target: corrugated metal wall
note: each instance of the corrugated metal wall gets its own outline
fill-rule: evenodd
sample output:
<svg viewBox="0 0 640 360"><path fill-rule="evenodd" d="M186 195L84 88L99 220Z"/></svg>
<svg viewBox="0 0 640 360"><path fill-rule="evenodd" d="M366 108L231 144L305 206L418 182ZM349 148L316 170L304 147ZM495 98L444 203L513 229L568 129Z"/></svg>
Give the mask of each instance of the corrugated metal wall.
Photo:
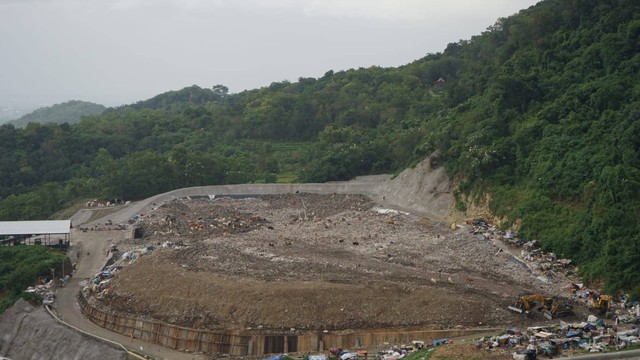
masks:
<svg viewBox="0 0 640 360"><path fill-rule="evenodd" d="M488 331L484 329L424 330L419 331L401 330L385 331L347 331L324 333L320 331L304 334L292 334L286 331L268 334L251 332L244 333L191 329L154 321L147 321L116 314L108 313L89 304L81 293L78 301L84 315L97 325L120 334L158 344L174 349L208 354L251 355L261 355L275 353L314 352L324 351L334 347L349 349L377 346L384 344L403 344L410 345L412 340L421 340L429 342L438 339L469 335Z"/></svg>
<svg viewBox="0 0 640 360"><path fill-rule="evenodd" d="M158 322L141 320L117 314L107 313L90 305L83 295L79 295L79 303L83 314L96 324L111 331L134 338L162 345L173 349L212 354L248 355L250 348L251 336L242 335L225 332L191 329Z"/></svg>

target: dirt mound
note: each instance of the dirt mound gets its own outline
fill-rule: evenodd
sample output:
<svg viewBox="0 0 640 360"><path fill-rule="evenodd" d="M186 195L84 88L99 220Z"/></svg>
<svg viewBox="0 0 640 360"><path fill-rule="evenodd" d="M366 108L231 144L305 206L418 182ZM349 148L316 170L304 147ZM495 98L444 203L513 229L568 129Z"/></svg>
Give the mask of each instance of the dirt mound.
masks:
<svg viewBox="0 0 640 360"><path fill-rule="evenodd" d="M43 307L35 308L23 300L19 300L15 305L0 315L0 355L14 359L127 359L126 352L118 349L72 330L54 320Z"/></svg>
<svg viewBox="0 0 640 360"><path fill-rule="evenodd" d="M252 328L275 329L329 329L411 327L449 328L455 326L500 325L519 324L523 317L505 309L521 292L541 290L534 275L508 254L498 252L494 242L474 236L466 229L452 229L411 214L380 208L366 196L337 194L325 195L299 193L205 200L173 200L144 215L141 222L146 237L135 240L119 240L115 245L126 255L115 271L116 275L96 297L97 303L117 311L137 314L189 327L239 329Z"/></svg>

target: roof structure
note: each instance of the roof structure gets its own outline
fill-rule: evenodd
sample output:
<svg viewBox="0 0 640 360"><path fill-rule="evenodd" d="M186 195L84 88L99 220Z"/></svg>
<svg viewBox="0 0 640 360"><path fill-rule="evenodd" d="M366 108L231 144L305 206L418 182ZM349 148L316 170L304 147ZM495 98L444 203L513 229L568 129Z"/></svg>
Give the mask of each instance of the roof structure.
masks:
<svg viewBox="0 0 640 360"><path fill-rule="evenodd" d="M57 234L69 234L70 232L71 220L45 220L43 221L0 221L0 236L5 235L34 235Z"/></svg>

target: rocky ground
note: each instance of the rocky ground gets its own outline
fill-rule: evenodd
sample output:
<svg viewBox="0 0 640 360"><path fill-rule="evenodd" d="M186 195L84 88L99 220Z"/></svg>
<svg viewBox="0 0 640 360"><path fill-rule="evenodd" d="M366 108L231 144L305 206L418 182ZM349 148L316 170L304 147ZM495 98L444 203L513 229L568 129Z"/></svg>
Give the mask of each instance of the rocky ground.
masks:
<svg viewBox="0 0 640 360"><path fill-rule="evenodd" d="M184 199L172 200L141 216L139 239L113 239L119 261L114 269L115 276L96 294L96 301L117 311L137 314L190 327L241 329L295 329L299 330L373 328L449 328L457 326L513 326L542 321L506 310L523 292L562 293L569 280L557 274L553 281L545 282L538 278L541 274L513 257L504 245L489 237L471 234L471 226L446 226L415 215L383 209L367 197L359 195L326 195L299 193L238 198Z"/></svg>

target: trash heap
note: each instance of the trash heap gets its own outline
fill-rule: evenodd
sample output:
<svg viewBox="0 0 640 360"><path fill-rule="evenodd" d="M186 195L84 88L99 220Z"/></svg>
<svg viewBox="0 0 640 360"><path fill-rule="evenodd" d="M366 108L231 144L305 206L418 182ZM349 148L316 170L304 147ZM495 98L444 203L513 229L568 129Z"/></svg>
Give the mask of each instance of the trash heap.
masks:
<svg viewBox="0 0 640 360"><path fill-rule="evenodd" d="M28 287L25 293L31 294L35 294L42 298L44 305L49 305L53 304L55 297L55 293L54 291L55 285L52 279L46 283Z"/></svg>
<svg viewBox="0 0 640 360"><path fill-rule="evenodd" d="M609 324L602 319L590 314L586 321L576 324L561 322L557 325L528 327L525 333L515 329L509 329L501 335L481 338L477 344L478 349L491 350L508 350L513 353L513 359L534 359L539 355L545 355L550 357L573 351L578 352L601 352L619 350L632 344L640 344L639 329L635 325L627 329L622 330L613 324Z"/></svg>
<svg viewBox="0 0 640 360"><path fill-rule="evenodd" d="M143 247L121 253L116 246L112 246L110 250L111 256L111 264L104 267L103 270L95 274L91 279L83 281L80 284L82 290L85 294L90 293L96 294L96 298L102 298L103 296L108 294L108 289L109 283L113 277L117 275L120 270L127 265L133 263L139 258L155 250L155 247L150 245L145 245ZM161 246L166 247L180 246L173 243L166 242Z"/></svg>
<svg viewBox="0 0 640 360"><path fill-rule="evenodd" d="M309 356L309 360L327 360L332 359L347 360L366 359L370 357L382 360L396 360L401 359L414 352L423 349L425 346L425 342L420 340L414 340L411 345L400 345L392 346L385 350L379 351L373 357L366 349L352 350L346 350L339 347L329 349L329 355L322 354L314 355ZM447 340L434 340L434 347L441 345L446 344Z"/></svg>
<svg viewBox="0 0 640 360"><path fill-rule="evenodd" d="M94 275L91 279L80 282L80 287L81 285L83 293L93 293L98 294L98 297L101 297L103 293L106 289L111 279L118 270L119 269L112 269L110 270L104 270Z"/></svg>
<svg viewBox="0 0 640 360"><path fill-rule="evenodd" d="M508 245L521 248L519 257L523 260L529 262L532 269L542 273L540 280L546 282L550 281L555 278L556 273L568 273L576 269L570 259L558 259L555 253L545 252L541 249L541 243L537 240L528 241L518 236L514 231L508 230L504 231L500 230L494 225L490 224L482 218L467 220L467 225L471 226L470 233L482 240L500 241Z"/></svg>
<svg viewBox="0 0 640 360"><path fill-rule="evenodd" d="M640 325L640 302L636 300L634 301L629 301L627 295L623 295L620 302L621 308L620 310L616 310L616 317L619 323L626 324L633 324Z"/></svg>
<svg viewBox="0 0 640 360"><path fill-rule="evenodd" d="M503 231L481 218L466 221L471 233L481 240L488 240L496 243L500 242L509 246L509 247L519 249L519 254L514 254L536 277L545 286L546 290L555 291L554 295L565 295L559 288L545 285L559 284L565 282L573 284L582 282L580 278L577 274L578 270L571 259L559 258L555 253L542 251L541 244L538 240L526 241L524 238L518 237L516 232L509 230Z"/></svg>
<svg viewBox="0 0 640 360"><path fill-rule="evenodd" d="M242 211L224 206L232 199L221 198L213 200L206 200L176 199L158 206L154 211L140 217L136 220L144 229L144 234L158 234L197 237L206 237L245 233L269 225L269 221L262 217L256 216L249 212Z"/></svg>

